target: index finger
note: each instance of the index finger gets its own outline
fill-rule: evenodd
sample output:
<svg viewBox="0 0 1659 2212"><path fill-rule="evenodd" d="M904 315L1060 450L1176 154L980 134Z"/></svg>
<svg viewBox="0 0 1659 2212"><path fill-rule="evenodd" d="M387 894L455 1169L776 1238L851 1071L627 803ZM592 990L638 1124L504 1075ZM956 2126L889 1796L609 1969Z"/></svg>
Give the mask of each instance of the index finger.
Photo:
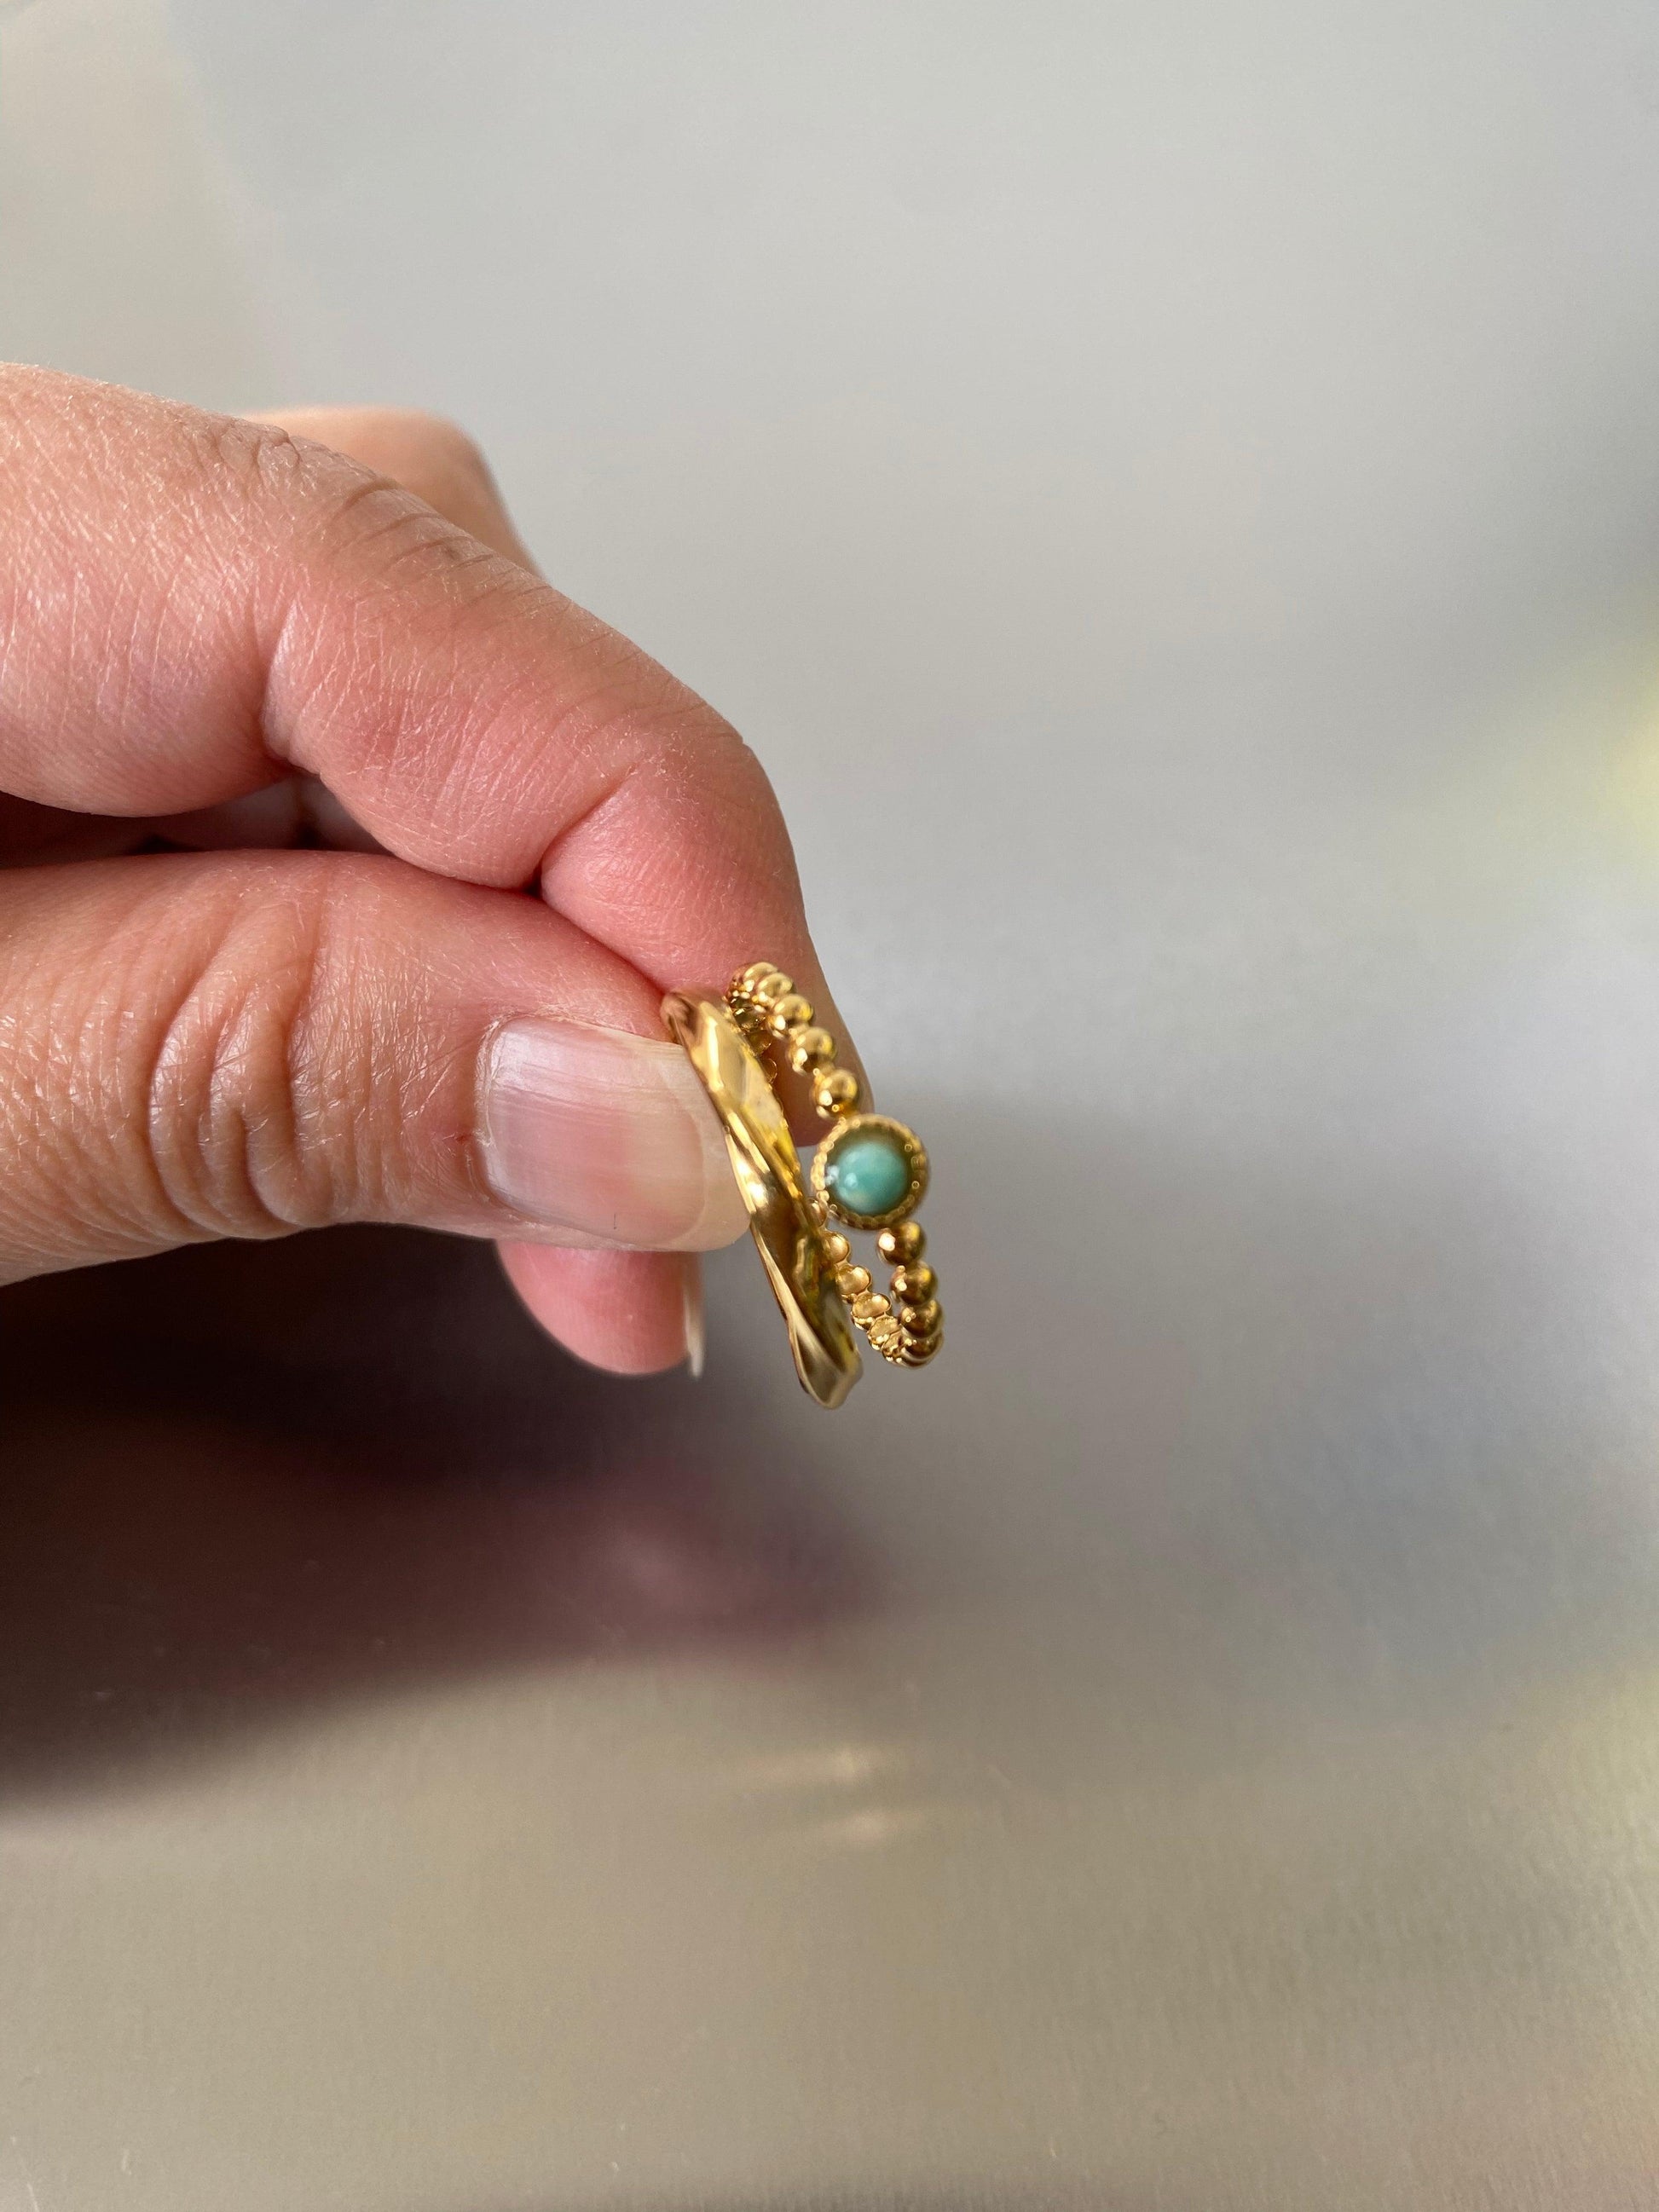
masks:
<svg viewBox="0 0 1659 2212"><path fill-rule="evenodd" d="M287 432L37 369L0 370L0 479L8 519L0 538L0 787L57 806L143 816L184 811L245 794L296 769L317 775L389 851L425 869L493 886L538 884L551 904L660 988L719 985L749 959L775 958L811 991L821 987L787 834L763 770L727 723L637 647L513 561L487 548L386 478Z"/></svg>

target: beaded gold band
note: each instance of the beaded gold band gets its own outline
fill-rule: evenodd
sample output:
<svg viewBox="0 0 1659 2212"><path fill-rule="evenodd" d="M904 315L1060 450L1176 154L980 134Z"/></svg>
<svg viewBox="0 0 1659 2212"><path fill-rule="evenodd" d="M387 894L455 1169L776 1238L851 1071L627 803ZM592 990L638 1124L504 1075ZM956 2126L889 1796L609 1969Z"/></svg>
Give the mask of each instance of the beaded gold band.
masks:
<svg viewBox="0 0 1659 2212"><path fill-rule="evenodd" d="M830 1126L815 1154L811 1174L813 1208L841 1292L872 1346L895 1364L923 1365L936 1354L943 1340L935 1273L924 1261L925 1232L910 1217L926 1193L930 1169L925 1148L908 1127L884 1116L860 1112L860 1087L856 1075L836 1066L837 1040L815 1022L813 1010L787 975L763 961L743 970L728 994L728 1002L746 1035L771 1042L785 1066L811 1079L815 1109ZM878 1232L878 1249L896 1266L887 1297L873 1291L869 1271L852 1263L849 1240L828 1224L831 1216L848 1226Z"/></svg>
<svg viewBox="0 0 1659 2212"><path fill-rule="evenodd" d="M789 979L769 962L756 962L737 976L722 1000L674 993L663 1002L664 1020L690 1056L719 1115L753 1235L789 1331L797 1370L806 1390L826 1407L842 1403L860 1371L850 1322L891 1364L925 1365L941 1348L943 1316L921 1225L910 1218L928 1186L928 1157L913 1131L888 1117L861 1111L858 1077L836 1065L837 1043ZM816 1112L829 1126L814 1157L809 1187L768 1069L770 1060L809 1079ZM887 1294L875 1291L869 1270L855 1263L844 1227L872 1231L894 1270Z"/></svg>

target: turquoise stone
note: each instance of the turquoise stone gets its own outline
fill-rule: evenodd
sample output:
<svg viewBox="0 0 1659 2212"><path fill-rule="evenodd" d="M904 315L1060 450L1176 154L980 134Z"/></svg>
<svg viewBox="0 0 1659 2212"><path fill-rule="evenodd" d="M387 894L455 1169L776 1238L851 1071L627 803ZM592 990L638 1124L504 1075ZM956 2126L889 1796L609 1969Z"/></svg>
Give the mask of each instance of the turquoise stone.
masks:
<svg viewBox="0 0 1659 2212"><path fill-rule="evenodd" d="M824 1184L830 1199L848 1214L866 1218L885 1214L902 1202L911 1185L911 1169L903 1146L888 1130L877 1128L851 1131L836 1145L824 1166Z"/></svg>

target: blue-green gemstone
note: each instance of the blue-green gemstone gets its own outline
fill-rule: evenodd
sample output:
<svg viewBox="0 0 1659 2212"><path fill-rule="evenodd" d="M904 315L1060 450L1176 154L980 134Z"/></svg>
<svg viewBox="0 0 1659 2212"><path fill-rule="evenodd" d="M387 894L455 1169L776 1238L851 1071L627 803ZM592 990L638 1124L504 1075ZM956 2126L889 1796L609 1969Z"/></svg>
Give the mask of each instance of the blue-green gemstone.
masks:
<svg viewBox="0 0 1659 2212"><path fill-rule="evenodd" d="M849 1214L867 1218L886 1213L902 1203L910 1188L911 1167L902 1145L886 1130L866 1131L852 1130L836 1145L824 1166L824 1183L830 1197Z"/></svg>

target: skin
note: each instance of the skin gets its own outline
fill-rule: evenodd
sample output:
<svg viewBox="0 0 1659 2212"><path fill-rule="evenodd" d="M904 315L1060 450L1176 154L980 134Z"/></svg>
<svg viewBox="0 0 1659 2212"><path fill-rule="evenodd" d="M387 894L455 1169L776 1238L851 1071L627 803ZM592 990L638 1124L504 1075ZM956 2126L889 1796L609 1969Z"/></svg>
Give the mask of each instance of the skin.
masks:
<svg viewBox="0 0 1659 2212"><path fill-rule="evenodd" d="M471 1139L478 1040L527 1009L658 1038L664 989L722 982L760 952L784 963L838 1030L807 931L788 836L762 768L728 724L644 653L538 578L475 446L441 420L384 410L316 410L240 421L33 368L0 373L0 1283L216 1237L264 1239L341 1221L406 1222L495 1238L519 1294L551 1334L593 1364L635 1373L681 1359L689 1256L530 1244L480 1178Z"/></svg>

